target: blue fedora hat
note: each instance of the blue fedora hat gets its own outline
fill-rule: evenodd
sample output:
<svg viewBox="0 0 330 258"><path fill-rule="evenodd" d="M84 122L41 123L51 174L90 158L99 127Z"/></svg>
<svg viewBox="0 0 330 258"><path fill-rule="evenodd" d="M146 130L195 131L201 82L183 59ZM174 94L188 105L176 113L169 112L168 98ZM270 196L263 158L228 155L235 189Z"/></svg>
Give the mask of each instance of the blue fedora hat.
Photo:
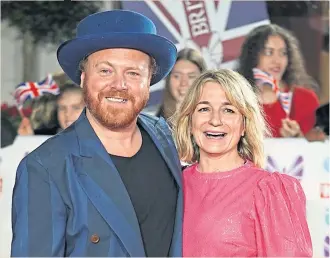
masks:
<svg viewBox="0 0 330 258"><path fill-rule="evenodd" d="M158 35L154 23L148 18L136 12L124 10L113 10L93 14L86 17L78 24L76 38L67 41L61 44L57 51L57 59L64 72L70 77L70 79L79 85L81 72L79 68L79 62L89 55L100 50L115 48L125 48L138 50L143 52L154 58L158 69L151 79L151 85L155 84L167 76L175 64L177 52L175 45L167 39Z"/></svg>

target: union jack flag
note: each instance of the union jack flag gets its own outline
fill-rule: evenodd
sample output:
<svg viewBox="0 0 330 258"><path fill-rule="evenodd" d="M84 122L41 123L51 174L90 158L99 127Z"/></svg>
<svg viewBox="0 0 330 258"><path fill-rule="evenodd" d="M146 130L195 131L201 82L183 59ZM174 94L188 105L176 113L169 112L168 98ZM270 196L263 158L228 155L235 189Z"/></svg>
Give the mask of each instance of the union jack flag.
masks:
<svg viewBox="0 0 330 258"><path fill-rule="evenodd" d="M185 47L195 48L201 52L207 63L209 68L227 68L232 69L236 68L236 59L239 57L241 46L246 35L255 27L269 23L267 10L265 1L206 0L165 0L159 1L145 0L143 1L122 1L122 5L123 9L132 10L143 14L151 19L155 24L159 35L166 37L174 43L179 50ZM161 82L151 88L151 94L149 104L149 108L160 104L164 82Z"/></svg>
<svg viewBox="0 0 330 258"><path fill-rule="evenodd" d="M302 179L303 175L303 161L304 161L302 156L298 156L294 161L289 168L285 167L281 168L273 157L269 156L268 155L267 160L266 170L270 172L274 172L276 171L287 174L294 177L300 181Z"/></svg>
<svg viewBox="0 0 330 258"><path fill-rule="evenodd" d="M279 97L282 107L283 108L287 115L287 117L289 117L291 110L292 101L293 93L291 92L279 92Z"/></svg>
<svg viewBox="0 0 330 258"><path fill-rule="evenodd" d="M49 74L46 78L39 82L26 82L19 84L16 88L14 92L14 97L16 101L18 107L20 108L23 106L24 102L28 100L29 99L33 99L43 95L45 93L50 93L55 95L59 94L59 88L55 81L54 81L52 76L53 75Z"/></svg>
<svg viewBox="0 0 330 258"><path fill-rule="evenodd" d="M257 68L253 68L252 71L253 69L254 78L258 85L262 86L262 85L266 84L270 86L277 95L278 93L278 88L276 80L269 74Z"/></svg>
<svg viewBox="0 0 330 258"><path fill-rule="evenodd" d="M257 68L253 68L254 79L256 80L257 84L262 85L267 84L271 86L276 95L279 99L282 107L283 109L286 113L287 117L289 117L291 111L292 97L293 96L292 92L281 92L279 88L276 80L269 74Z"/></svg>

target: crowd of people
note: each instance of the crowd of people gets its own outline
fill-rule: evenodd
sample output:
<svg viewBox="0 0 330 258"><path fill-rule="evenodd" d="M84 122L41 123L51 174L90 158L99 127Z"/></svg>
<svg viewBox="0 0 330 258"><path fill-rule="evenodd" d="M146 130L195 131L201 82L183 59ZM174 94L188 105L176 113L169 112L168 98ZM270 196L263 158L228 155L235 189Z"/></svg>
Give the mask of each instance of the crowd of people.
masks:
<svg viewBox="0 0 330 258"><path fill-rule="evenodd" d="M324 141L327 137L323 130L315 129L316 124L318 124L316 112L319 107L318 84L307 74L299 47L299 42L291 32L275 24L261 26L254 29L247 35L242 47L236 70L250 82L259 98L260 102L265 113L266 120L271 130L269 137L306 137L307 139ZM61 82L59 95L46 94L34 99L31 104L32 112L31 117L23 117L20 125L17 130L17 135L54 135L68 126L78 118L84 107L84 102L81 88L70 80L65 83ZM179 107L188 89L199 75L207 70L207 65L201 53L197 49L185 48L178 52L175 64L169 75L165 79L165 84L162 103L160 103L158 110L154 115L164 117L167 121Z"/></svg>
<svg viewBox="0 0 330 258"><path fill-rule="evenodd" d="M306 73L298 41L291 32L274 24L263 25L252 30L246 37L236 71L227 69L209 70L201 53L194 49L184 48L177 53L175 45L166 38L158 36L151 20L136 12L115 10L88 16L78 24L79 35L74 39L64 42L58 49L58 62L71 81L60 86L59 95L47 94L33 100L31 116L22 118L17 135L55 135L22 160L17 170L17 177L14 189L12 219L13 227L12 256L185 256L288 256L312 256L312 245L305 212L306 199L299 181L289 176L264 170L264 137L305 137L316 129L313 140L326 140L323 119L317 117L320 113L316 82ZM165 79L164 97L155 116L142 113L149 99L150 87Z"/></svg>

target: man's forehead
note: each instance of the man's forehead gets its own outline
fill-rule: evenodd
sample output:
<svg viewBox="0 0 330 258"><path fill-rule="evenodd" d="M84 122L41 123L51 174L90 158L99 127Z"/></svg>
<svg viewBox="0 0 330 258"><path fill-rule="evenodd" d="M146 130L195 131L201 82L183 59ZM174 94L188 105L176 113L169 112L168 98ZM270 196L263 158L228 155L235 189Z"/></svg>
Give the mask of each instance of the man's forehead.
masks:
<svg viewBox="0 0 330 258"><path fill-rule="evenodd" d="M133 62L137 62L137 61L150 63L149 62L150 60L150 56L143 52L138 50L130 49L117 48L113 49L106 49L95 52L90 55L89 58L96 62L111 61L111 60Z"/></svg>

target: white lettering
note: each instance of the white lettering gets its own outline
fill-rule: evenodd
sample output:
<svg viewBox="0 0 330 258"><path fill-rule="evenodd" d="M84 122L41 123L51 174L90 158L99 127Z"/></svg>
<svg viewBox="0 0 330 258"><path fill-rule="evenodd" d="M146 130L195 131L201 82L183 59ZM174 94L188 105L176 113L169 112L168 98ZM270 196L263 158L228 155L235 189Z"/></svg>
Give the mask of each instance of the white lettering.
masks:
<svg viewBox="0 0 330 258"><path fill-rule="evenodd" d="M193 13L189 14L189 23L192 24L201 23L206 21L206 18L204 17L205 11L203 10L199 10L201 11L197 13Z"/></svg>
<svg viewBox="0 0 330 258"><path fill-rule="evenodd" d="M209 28L207 24L207 23L203 22L205 23L201 23L193 25L191 29L193 36L194 37L199 36L203 34L209 33Z"/></svg>
<svg viewBox="0 0 330 258"><path fill-rule="evenodd" d="M203 7L203 3L201 2L193 5L192 6L190 2L189 5L188 4L187 9L189 12L196 9L201 8Z"/></svg>

